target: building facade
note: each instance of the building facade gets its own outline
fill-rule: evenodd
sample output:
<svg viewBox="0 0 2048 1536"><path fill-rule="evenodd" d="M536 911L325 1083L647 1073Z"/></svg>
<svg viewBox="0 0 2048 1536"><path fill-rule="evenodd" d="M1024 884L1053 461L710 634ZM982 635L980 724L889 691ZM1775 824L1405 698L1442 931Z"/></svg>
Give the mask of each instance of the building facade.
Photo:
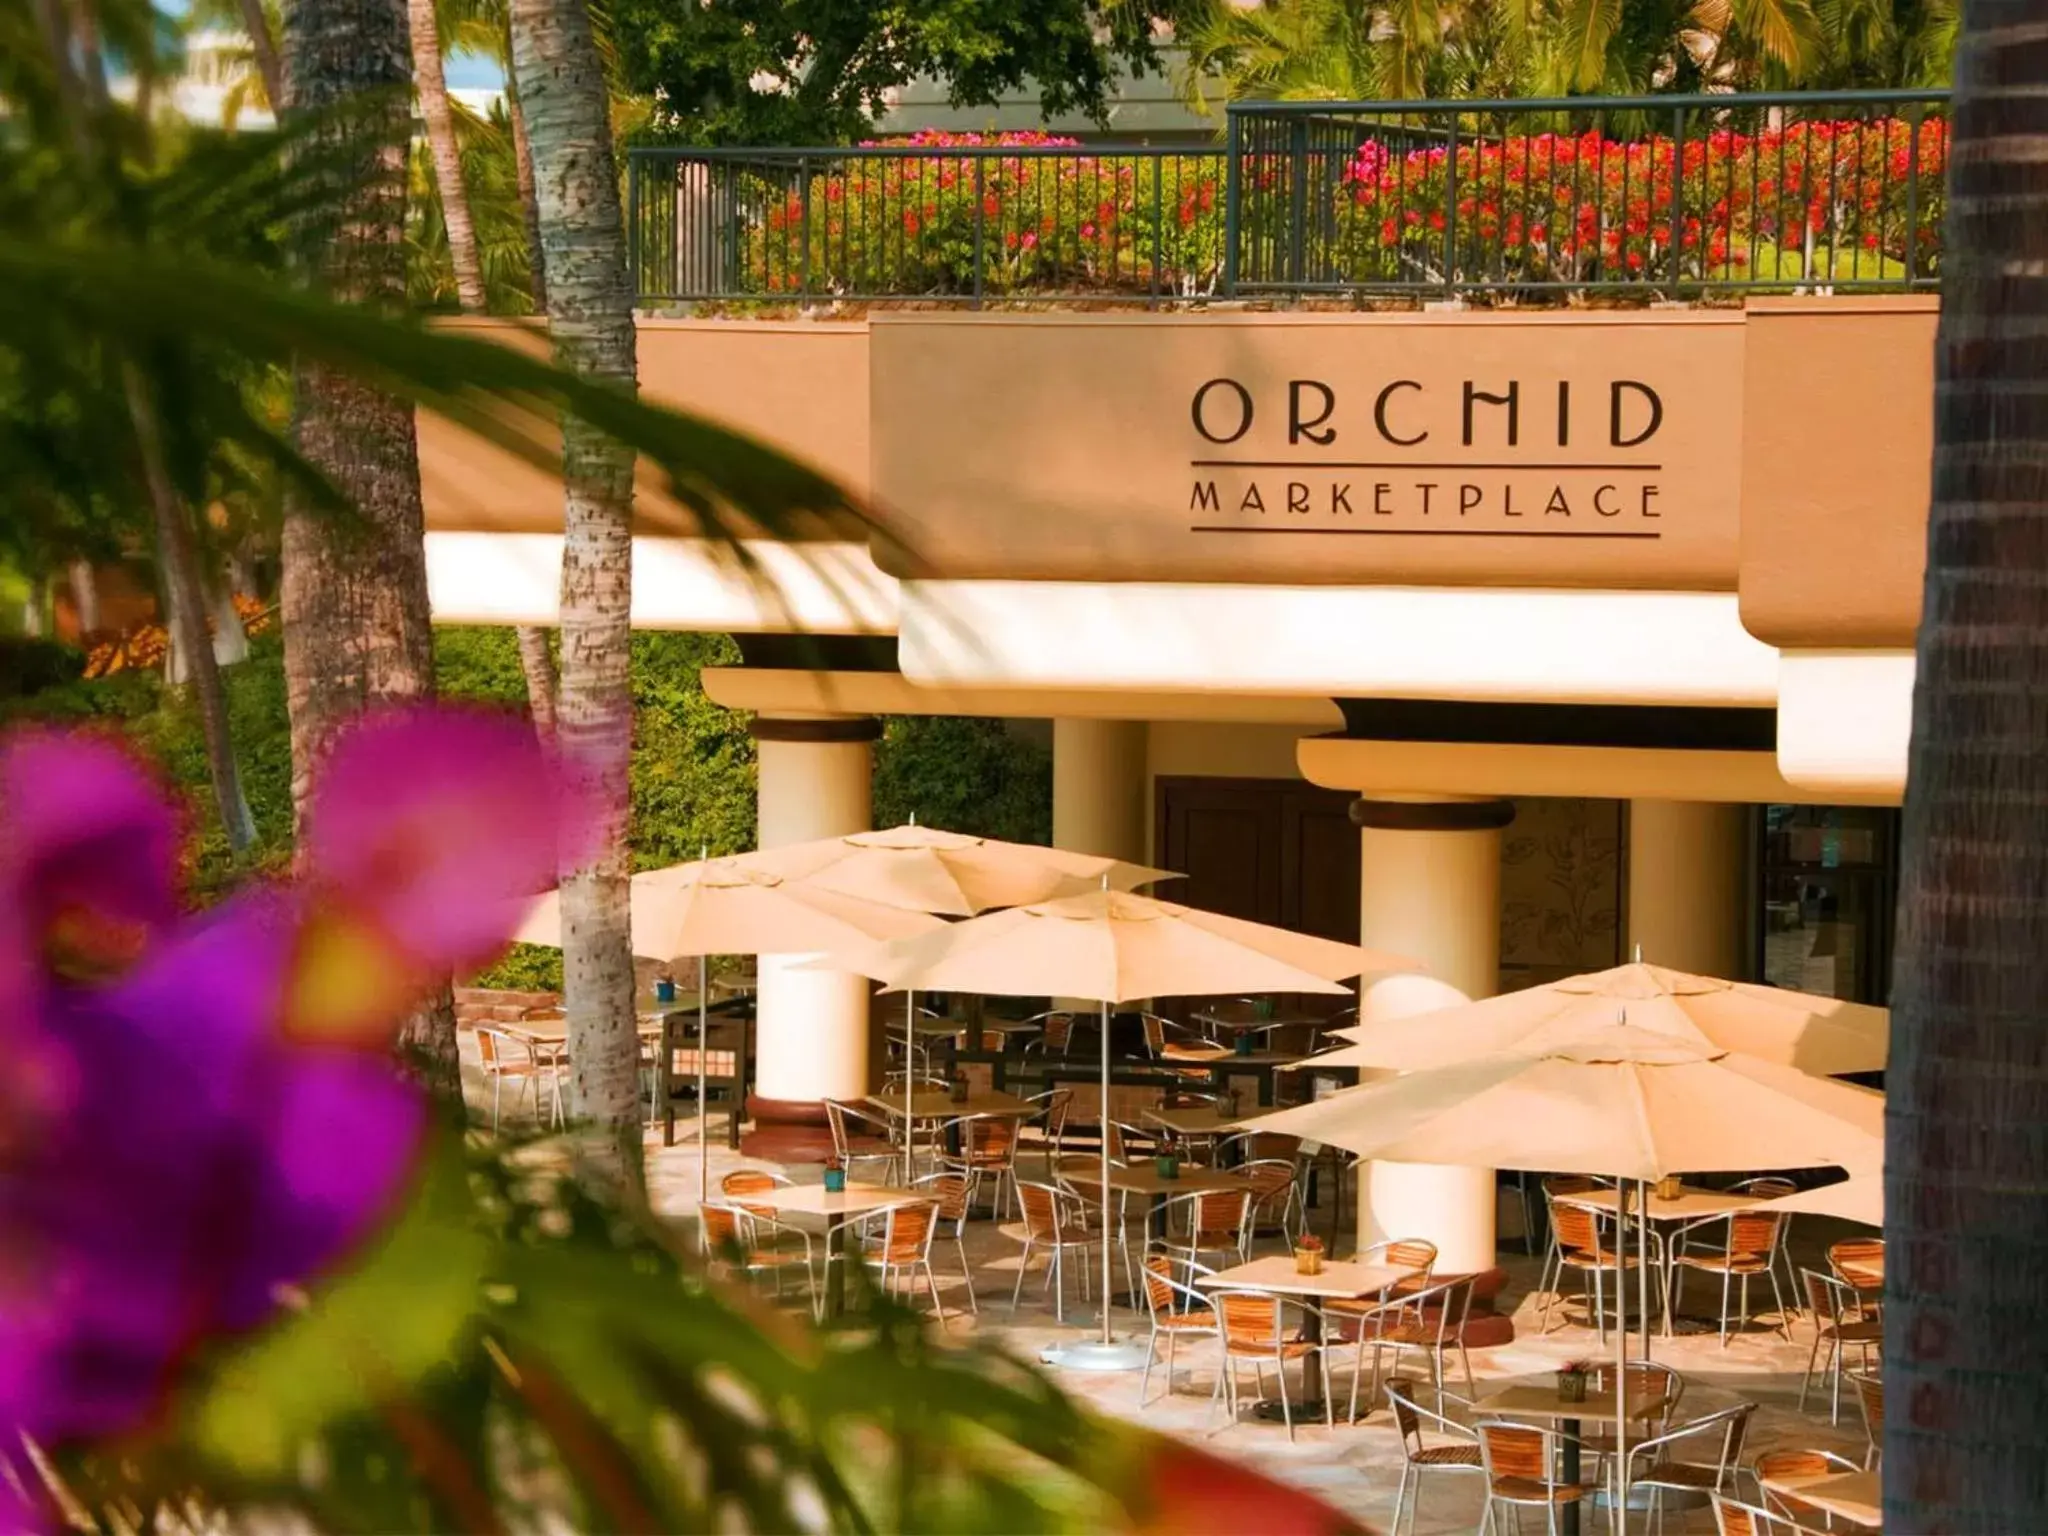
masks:
<svg viewBox="0 0 2048 1536"><path fill-rule="evenodd" d="M928 712L1052 720L1056 842L1185 871L1189 901L1421 957L1433 979L1385 978L1363 990L1368 1020L1614 963L1628 957L1876 1002L1886 995L1896 811L1903 789L1931 451L1933 295L1792 284L1683 303L1591 293L1548 308L1506 299L1322 310L1265 297L1225 305L1160 302L1157 274L1142 308L816 307L643 320L638 341L645 392L751 432L839 479L872 519L820 520L792 541L748 540L743 563L648 482L640 495L634 622L738 634L745 663L705 674L712 698L756 713L763 845L866 828L876 715ZM550 479L429 421L421 425L433 605L445 621L547 624L556 616L560 495ZM758 1113L767 1123L867 1087L864 985L763 964ZM1428 1232L1454 1269L1492 1262L1493 1179L1479 1171L1376 1168L1360 1218L1370 1232Z"/></svg>

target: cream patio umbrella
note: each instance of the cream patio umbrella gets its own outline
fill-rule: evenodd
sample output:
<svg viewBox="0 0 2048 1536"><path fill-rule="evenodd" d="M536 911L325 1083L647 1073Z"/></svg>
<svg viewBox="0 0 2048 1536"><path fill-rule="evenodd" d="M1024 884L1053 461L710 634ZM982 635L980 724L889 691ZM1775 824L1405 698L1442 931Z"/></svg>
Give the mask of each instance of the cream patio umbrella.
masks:
<svg viewBox="0 0 2048 1536"><path fill-rule="evenodd" d="M1721 981L1638 962L1488 998L1436 1012L1350 1026L1335 1032L1355 1044L1315 1058L1317 1065L1351 1065L1410 1071L1492 1054L1539 1054L1553 1045L1571 1042L1612 1023L1622 1010L1630 1027L1654 1030L1698 1046L1721 1049L1823 1075L1879 1070L1886 1064L1890 1019L1886 1009L1752 984Z"/></svg>
<svg viewBox="0 0 2048 1536"><path fill-rule="evenodd" d="M1642 1185L1670 1174L1835 1164L1858 1170L1878 1166L1882 1159L1884 1100L1876 1092L1624 1022L1590 1029L1577 1040L1549 1044L1539 1052L1465 1059L1364 1085L1260 1118L1259 1127L1337 1145L1364 1157L1411 1162L1593 1174L1625 1181L1618 1208L1617 1274L1627 1256L1626 1182ZM1617 1329L1618 1390L1626 1397L1626 1326ZM1638 1259L1640 1305L1649 1350L1647 1265ZM1618 1404L1617 1441L1626 1468L1626 1401ZM1458 1009L1424 1017L1446 1022L1468 1010ZM1622 1488L1620 1517L1625 1526L1626 1488Z"/></svg>
<svg viewBox="0 0 2048 1536"><path fill-rule="evenodd" d="M1766 1208L1777 1211L1824 1214L1876 1227L1883 1227L1885 1203L1884 1180L1881 1171L1854 1171L1848 1180L1803 1191L1768 1202Z"/></svg>
<svg viewBox="0 0 2048 1536"><path fill-rule="evenodd" d="M894 987L1030 996L1052 993L1100 1000L1103 1241L1101 1339L1062 1350L1058 1363L1084 1369L1121 1370L1142 1366L1146 1351L1116 1341L1110 1319L1109 1176L1110 1006L1154 997L1256 992L1344 993L1337 980L1369 971L1417 969L1414 961L1138 895L1104 889L1012 908L851 954L812 963L856 970Z"/></svg>
<svg viewBox="0 0 2048 1536"><path fill-rule="evenodd" d="M1181 876L1109 857L976 836L917 824L913 822L890 829L853 833L745 855L746 865L778 873L820 890L920 912L965 918L992 908L1018 906L1107 887L1119 890ZM936 988L906 987L904 1082L906 1136L914 1090L916 991Z"/></svg>
<svg viewBox="0 0 2048 1536"><path fill-rule="evenodd" d="M943 925L940 919L924 913L819 889L725 857L637 873L629 882L630 926L634 954L663 961L694 955L698 962L698 1098L700 1118L705 1114L708 1050L705 957L710 954L817 953L916 934ZM518 941L559 947L561 940L559 892L548 892L533 906L514 938ZM700 1121L700 1197L708 1199L708 1143Z"/></svg>
<svg viewBox="0 0 2048 1536"><path fill-rule="evenodd" d="M923 912L962 917L999 907L1013 907L1108 886L1121 890L1179 876L1108 857L970 835L914 824L851 834L747 854L743 863L835 893Z"/></svg>

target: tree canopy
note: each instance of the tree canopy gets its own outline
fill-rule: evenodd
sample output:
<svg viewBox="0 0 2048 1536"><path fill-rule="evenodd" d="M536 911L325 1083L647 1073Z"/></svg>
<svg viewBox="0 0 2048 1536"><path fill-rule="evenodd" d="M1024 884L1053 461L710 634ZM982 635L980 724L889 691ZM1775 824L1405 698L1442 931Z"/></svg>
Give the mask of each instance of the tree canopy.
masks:
<svg viewBox="0 0 2048 1536"><path fill-rule="evenodd" d="M660 138L707 144L835 143L855 139L867 130L885 92L923 75L944 81L955 105L984 105L1031 80L1048 117L1079 109L1100 116L1118 64L1140 73L1162 67L1154 49L1156 25L1195 12L1193 0L1153 0L1141 6L1122 0L734 0L716 5L675 5L666 0L611 0L610 28L625 86L656 99L650 131Z"/></svg>

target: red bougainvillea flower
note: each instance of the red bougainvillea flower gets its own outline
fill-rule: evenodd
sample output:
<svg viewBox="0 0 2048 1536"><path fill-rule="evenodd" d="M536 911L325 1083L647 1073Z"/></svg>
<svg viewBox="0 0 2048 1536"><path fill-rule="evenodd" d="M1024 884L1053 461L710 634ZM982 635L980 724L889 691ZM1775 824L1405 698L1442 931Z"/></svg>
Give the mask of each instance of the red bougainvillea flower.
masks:
<svg viewBox="0 0 2048 1536"><path fill-rule="evenodd" d="M34 1062L28 1117L0 1147L0 1427L54 1443L118 1432L146 1420L195 1343L263 1321L280 1286L311 1280L353 1251L402 1198L428 1123L419 1090L394 1072L385 1044L421 980L476 960L509 932L517 900L552 882L564 800L529 730L518 722L412 711L365 726L336 745L317 794L305 876L295 884L254 886L200 917L179 917L174 903L176 824L167 798L122 750L107 741L36 733L0 743L0 1028L10 1063ZM291 998L303 993L309 935L326 925L378 936L355 949L361 968L396 967L415 981L411 992L373 981L364 990L389 999L381 1034L300 1038L283 1027Z"/></svg>

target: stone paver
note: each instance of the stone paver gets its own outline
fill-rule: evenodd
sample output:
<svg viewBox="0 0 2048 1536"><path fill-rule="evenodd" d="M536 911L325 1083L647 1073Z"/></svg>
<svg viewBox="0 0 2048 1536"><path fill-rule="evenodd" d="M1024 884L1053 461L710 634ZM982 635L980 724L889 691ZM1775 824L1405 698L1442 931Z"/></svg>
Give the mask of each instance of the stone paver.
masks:
<svg viewBox="0 0 2048 1536"><path fill-rule="evenodd" d="M1217 1346L1201 1342L1180 1351L1172 1395L1164 1394L1164 1366L1153 1369L1150 1403L1138 1405L1139 1375L1054 1372L1062 1387L1104 1412L1187 1438L1302 1486L1377 1527L1390 1528L1402 1454L1388 1414L1379 1411L1362 1425L1301 1424L1291 1444L1282 1425L1245 1420L1228 1424L1211 1398ZM1831 1427L1819 1389L1803 1414L1795 1406L1813 1332L1802 1315L1793 1322L1791 1341L1762 1324L1732 1337L1725 1349L1713 1333L1653 1341L1653 1358L1677 1368L1688 1381L1679 1417L1692 1418L1745 1399L1759 1403L1744 1461L1771 1447L1822 1447L1861 1458L1866 1441L1853 1394L1845 1394L1841 1424ZM1027 1357L1057 1341L1080 1336L1093 1309L1070 1287L1067 1326L1057 1324L1037 1272L1028 1277L1016 1316L1008 1310L1020 1245L994 1221L971 1222L967 1248L982 1311L969 1314L953 1248L943 1238L933 1247L950 1338L984 1337ZM1537 1262L1508 1250L1501 1258L1513 1278L1499 1305L1514 1312L1518 1335L1511 1344L1472 1353L1472 1368L1482 1396L1493 1382L1548 1373L1570 1359L1612 1358L1613 1335L1603 1348L1590 1328L1552 1318L1553 1332L1539 1334L1533 1297ZM650 1198L658 1212L693 1222L698 1183L696 1121L678 1121L678 1145L664 1149L656 1130L646 1140ZM1426 1484L1415 1530L1425 1535L1476 1530L1481 1513L1477 1480L1433 1478ZM1802 1218L1795 1232L1795 1259L1818 1264L1822 1242L1858 1230L1820 1218ZM712 1115L711 1185L738 1166L765 1166L726 1149L722 1116ZM1664 1530L1712 1531L1712 1514L1701 1508L1684 1520L1668 1511ZM1687 1308L1705 1312L1718 1298L1718 1288L1696 1280ZM1114 1316L1118 1333L1146 1337L1144 1316L1121 1309ZM1339 1397L1349 1391L1351 1352L1334 1363ZM798 1166L783 1170L803 1183L818 1179L821 1169ZM1587 1520L1588 1533L1607 1528L1603 1517ZM1258 1252L1280 1251L1271 1239Z"/></svg>

